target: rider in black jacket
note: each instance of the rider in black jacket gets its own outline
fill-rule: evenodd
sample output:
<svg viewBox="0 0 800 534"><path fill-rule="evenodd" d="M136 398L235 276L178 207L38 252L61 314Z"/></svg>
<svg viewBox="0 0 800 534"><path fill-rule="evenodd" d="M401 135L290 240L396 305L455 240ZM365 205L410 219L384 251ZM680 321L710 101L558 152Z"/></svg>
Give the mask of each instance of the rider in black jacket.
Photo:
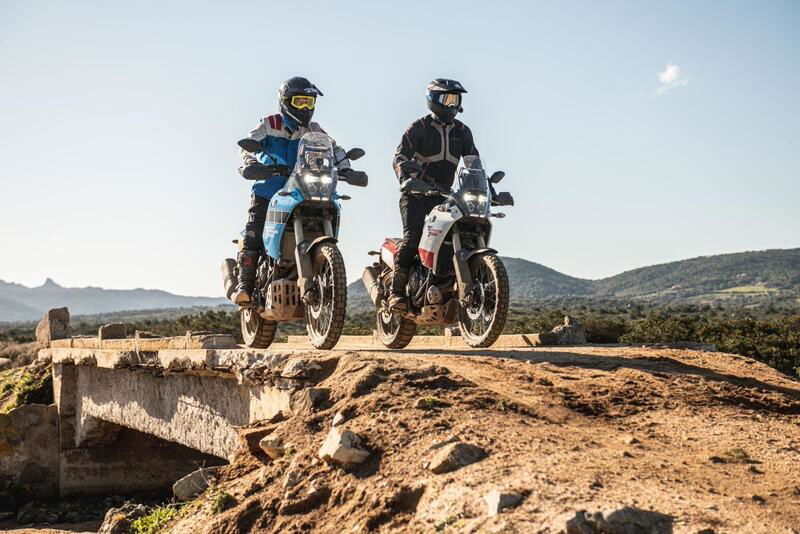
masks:
<svg viewBox="0 0 800 534"><path fill-rule="evenodd" d="M431 82L427 88L427 104L432 113L417 120L407 129L396 151L393 164L395 172L401 184L400 210L403 224L403 240L399 247L393 273L392 292L389 303L393 309L403 309L406 305L405 290L408 280L409 269L413 263L421 237L425 217L434 207L442 202L441 198L433 196L424 196L411 192L434 187L449 191L454 181L456 170L461 156L479 155L469 128L455 117L461 111L462 95L467 92L458 81L439 78Z"/></svg>

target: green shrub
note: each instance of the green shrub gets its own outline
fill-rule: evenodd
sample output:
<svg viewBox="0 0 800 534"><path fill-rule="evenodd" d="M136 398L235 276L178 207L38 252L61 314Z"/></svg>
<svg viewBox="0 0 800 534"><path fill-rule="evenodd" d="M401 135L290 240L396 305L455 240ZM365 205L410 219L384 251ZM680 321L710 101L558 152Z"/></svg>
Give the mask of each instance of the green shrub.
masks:
<svg viewBox="0 0 800 534"><path fill-rule="evenodd" d="M133 534L157 534L176 516L178 512L176 508L172 506L159 506L152 509L150 513L133 521L130 530Z"/></svg>

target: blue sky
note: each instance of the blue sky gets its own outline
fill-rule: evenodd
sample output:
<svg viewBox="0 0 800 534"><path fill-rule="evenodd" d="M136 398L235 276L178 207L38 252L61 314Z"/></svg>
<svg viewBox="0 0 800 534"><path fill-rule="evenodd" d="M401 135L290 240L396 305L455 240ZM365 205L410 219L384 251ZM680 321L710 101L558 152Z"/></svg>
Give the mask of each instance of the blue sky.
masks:
<svg viewBox="0 0 800 534"><path fill-rule="evenodd" d="M508 173L500 189L512 191L518 204L495 224L494 244L503 254L526 258L575 276L598 278L643 265L708 254L800 246L800 5L796 2L366 2L52 2L4 0L0 12L0 279L38 286L48 275L68 286L153 287L188 294L222 294L218 265L234 251L230 241L244 225L250 185L238 176L236 141L276 107L276 87L290 75L306 75L324 91L315 117L343 146L362 146L368 153L358 164L371 175L368 189L340 188L354 198L345 205L341 241L350 279L355 279L384 236L399 234L398 190L391 166L393 152L408 124L425 112L424 86L438 76L459 79L467 88L463 115L488 166Z"/></svg>

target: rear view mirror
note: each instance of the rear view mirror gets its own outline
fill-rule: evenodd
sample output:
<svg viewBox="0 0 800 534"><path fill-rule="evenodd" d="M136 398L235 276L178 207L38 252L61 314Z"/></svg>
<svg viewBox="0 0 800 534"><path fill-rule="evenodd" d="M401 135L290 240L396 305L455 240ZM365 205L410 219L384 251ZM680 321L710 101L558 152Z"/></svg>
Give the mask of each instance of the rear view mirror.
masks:
<svg viewBox="0 0 800 534"><path fill-rule="evenodd" d="M494 184L498 183L504 178L505 174L503 171L495 171L491 176L489 180L490 182Z"/></svg>
<svg viewBox="0 0 800 534"><path fill-rule="evenodd" d="M238 141L238 145L244 150L248 152L255 153L262 152L263 148L260 142L250 138L246 138Z"/></svg>
<svg viewBox="0 0 800 534"><path fill-rule="evenodd" d="M348 159L352 161L359 159L365 155L365 151L363 149L359 148L353 148L346 152L346 154Z"/></svg>

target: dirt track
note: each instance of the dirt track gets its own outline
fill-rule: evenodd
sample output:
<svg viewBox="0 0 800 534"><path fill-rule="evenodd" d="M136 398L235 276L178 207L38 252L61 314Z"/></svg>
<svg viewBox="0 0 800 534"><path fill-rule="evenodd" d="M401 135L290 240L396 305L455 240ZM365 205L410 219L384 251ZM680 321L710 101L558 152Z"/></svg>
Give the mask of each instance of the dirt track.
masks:
<svg viewBox="0 0 800 534"><path fill-rule="evenodd" d="M578 347L495 351L340 351L336 371L319 385L331 389L331 403L318 412L292 418L280 425L292 443L289 455L271 463L266 456L245 454L226 471L219 487L187 508L183 520L172 527L174 532L360 532L368 530L410 532L560 532L577 510L595 511L629 507L671 515L675 532L794 532L800 532L800 384L757 362L734 355L663 349ZM363 464L347 470L329 466L315 457L335 412L349 414L346 426L363 437L372 456ZM422 465L432 455L431 446L454 435L487 451L487 458L447 474L434 475ZM519 506L489 519L483 497L494 488L515 490L527 496ZM222 490L236 497L237 506L216 516L210 512L212 500Z"/></svg>

